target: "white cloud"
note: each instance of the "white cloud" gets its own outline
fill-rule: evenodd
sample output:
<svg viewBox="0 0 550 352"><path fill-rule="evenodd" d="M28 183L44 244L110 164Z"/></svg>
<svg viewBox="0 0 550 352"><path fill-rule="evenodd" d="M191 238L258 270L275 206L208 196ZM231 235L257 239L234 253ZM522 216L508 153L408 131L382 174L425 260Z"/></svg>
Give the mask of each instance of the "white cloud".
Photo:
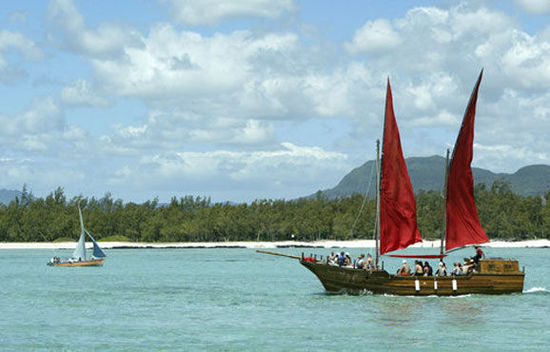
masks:
<svg viewBox="0 0 550 352"><path fill-rule="evenodd" d="M109 101L105 98L97 94L97 89L91 85L88 81L80 79L64 87L61 92L61 98L64 103L71 105L86 106L99 107L103 107L109 105Z"/></svg>
<svg viewBox="0 0 550 352"><path fill-rule="evenodd" d="M35 60L42 57L42 52L36 45L33 41L27 38L21 33L2 30L0 33L0 68L6 65L5 59L1 56L3 52L9 49L16 49L19 51L29 59Z"/></svg>
<svg viewBox="0 0 550 352"><path fill-rule="evenodd" d="M97 59L93 62L99 76L115 94L157 99L169 99L175 97L187 99L234 92L255 74L252 70L253 60L259 56L269 54L275 55L280 52L286 52L295 48L298 39L292 34L274 34L258 37L247 31L237 31L228 35L218 33L208 38L194 32L177 32L171 25L163 24L152 29L148 38L143 38L144 46L139 48L129 47L125 49L125 55L123 60L114 59L110 60Z"/></svg>
<svg viewBox="0 0 550 352"><path fill-rule="evenodd" d="M550 2L547 0L515 0L516 3L526 11L533 14L550 14Z"/></svg>
<svg viewBox="0 0 550 352"><path fill-rule="evenodd" d="M346 161L347 157L341 153L327 151L317 147L303 147L288 143L282 143L277 149L269 151L234 151L220 150L208 152L188 152L155 154L141 157L137 163L119 166L109 182L114 186L129 185L143 187L148 189L155 188L161 191L166 189L187 194L196 194L205 189L203 183L210 185L206 193L215 195L227 189L239 190L245 188L257 190L252 196L261 197L261 193L274 195L278 198L294 198L297 185L311 189L311 193L324 186L318 183L319 174L324 175L323 179L332 179L347 169ZM233 200L251 200L249 195L234 196Z"/></svg>
<svg viewBox="0 0 550 352"><path fill-rule="evenodd" d="M27 72L20 68L22 60L18 59L9 58L8 54L11 52L19 53L28 60L37 61L41 58L43 54L36 44L21 33L4 30L0 30L0 82L6 84L12 84L27 76Z"/></svg>
<svg viewBox="0 0 550 352"><path fill-rule="evenodd" d="M52 130L58 130L62 128L64 121L61 115L61 111L55 103L52 98L46 98L44 99L36 100L33 105L32 108L21 114L16 116L0 116L0 123L3 127L0 131L1 135L14 137L24 135L39 134L48 132Z"/></svg>
<svg viewBox="0 0 550 352"><path fill-rule="evenodd" d="M352 43L345 43L346 49L352 53L359 53L363 52L372 53L387 51L399 45L401 41L399 34L394 30L390 22L385 19L378 19L374 21L369 21L362 27L356 31Z"/></svg>
<svg viewBox="0 0 550 352"><path fill-rule="evenodd" d="M252 119L247 120L222 117L199 118L195 115L190 115L175 111L169 113L162 111L156 111L151 113L144 125L128 126L115 125L113 133L102 137L102 144L106 153L117 153L129 155L141 155L143 151L152 149L165 150L184 149L189 145L201 145L206 146L221 145L235 147L257 147L273 145L276 141L275 131L271 123Z"/></svg>
<svg viewBox="0 0 550 352"><path fill-rule="evenodd" d="M57 42L62 46L79 53L90 55L107 56L121 53L122 48L128 45L139 45L139 37L136 31L130 28L110 23L102 23L94 30L90 30L86 28L83 17L78 11L71 0L53 0L48 4L47 15L49 23L52 27L52 31L50 31L50 40Z"/></svg>
<svg viewBox="0 0 550 352"><path fill-rule="evenodd" d="M186 0L163 0L170 4L173 10L172 15L184 24L193 25L211 25L219 22L225 19L239 17L258 17L274 19L281 16L282 14L295 11L295 6L292 0L236 0L232 1L214 0L204 0L200 1Z"/></svg>

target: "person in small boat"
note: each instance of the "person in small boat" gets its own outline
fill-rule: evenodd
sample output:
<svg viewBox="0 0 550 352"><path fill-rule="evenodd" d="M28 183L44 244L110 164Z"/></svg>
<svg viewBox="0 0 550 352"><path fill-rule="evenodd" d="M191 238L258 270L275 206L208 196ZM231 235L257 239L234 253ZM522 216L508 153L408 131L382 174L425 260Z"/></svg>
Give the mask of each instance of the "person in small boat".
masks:
<svg viewBox="0 0 550 352"><path fill-rule="evenodd" d="M401 267L397 270L397 275L400 276L409 276L411 272L410 266L408 264L406 260L403 260Z"/></svg>
<svg viewBox="0 0 550 352"><path fill-rule="evenodd" d="M357 269L363 269L364 267L364 260L365 256L362 252L355 260L354 263L354 267Z"/></svg>
<svg viewBox="0 0 550 352"><path fill-rule="evenodd" d="M429 261L425 261L423 268L423 275L426 276L432 276L433 274L433 269L428 262Z"/></svg>
<svg viewBox="0 0 550 352"><path fill-rule="evenodd" d="M371 254L369 253L368 252L367 256L366 260L365 260L363 265L365 269L369 270L374 269L374 262Z"/></svg>
<svg viewBox="0 0 550 352"><path fill-rule="evenodd" d="M458 262L454 264L454 267L451 273L452 276L458 276L463 275L462 266L460 262Z"/></svg>
<svg viewBox="0 0 550 352"><path fill-rule="evenodd" d="M418 260L415 260L415 265L414 276L422 276L424 275L424 271L422 266L422 262Z"/></svg>
<svg viewBox="0 0 550 352"><path fill-rule="evenodd" d="M440 261L439 264L439 266L435 273L435 276L447 276L447 270L444 262L442 261Z"/></svg>

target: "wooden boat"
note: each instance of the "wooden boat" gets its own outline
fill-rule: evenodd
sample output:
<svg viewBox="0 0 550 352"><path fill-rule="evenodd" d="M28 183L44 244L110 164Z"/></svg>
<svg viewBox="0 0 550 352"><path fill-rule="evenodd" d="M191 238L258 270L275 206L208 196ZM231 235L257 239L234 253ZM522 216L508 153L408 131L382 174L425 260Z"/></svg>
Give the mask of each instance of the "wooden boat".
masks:
<svg viewBox="0 0 550 352"><path fill-rule="evenodd" d="M439 255L404 255L387 253L405 248L422 240L416 221L416 206L412 187L402 153L399 134L393 110L391 88L388 79L382 151L382 160L378 157L376 236L376 258L374 268L366 270L335 265L315 258L291 256L316 275L326 290L330 292L358 294L365 293L401 295L436 295L440 296L474 294L505 294L522 292L524 281L524 270L520 271L519 263L516 259L498 258L476 258L477 262L471 271L459 276L403 276L390 274L379 265L379 255L416 258L442 258L446 256L443 249L444 242L446 252L471 245L485 243L489 241L480 224L473 193L473 177L470 164L473 156L473 142L475 111L478 91L482 76L481 72L470 99L454 149L450 165L447 151L447 164L445 182L446 211L444 212L440 251ZM259 251L268 254L287 255L264 251Z"/></svg>
<svg viewBox="0 0 550 352"><path fill-rule="evenodd" d="M81 228L81 232L79 240L71 258L63 259L55 256L46 264L50 266L69 267L98 266L102 266L104 263L105 254L93 237L85 228L84 226L82 214L80 207L78 206ZM90 258L86 258L85 238L87 234L93 243L93 252Z"/></svg>

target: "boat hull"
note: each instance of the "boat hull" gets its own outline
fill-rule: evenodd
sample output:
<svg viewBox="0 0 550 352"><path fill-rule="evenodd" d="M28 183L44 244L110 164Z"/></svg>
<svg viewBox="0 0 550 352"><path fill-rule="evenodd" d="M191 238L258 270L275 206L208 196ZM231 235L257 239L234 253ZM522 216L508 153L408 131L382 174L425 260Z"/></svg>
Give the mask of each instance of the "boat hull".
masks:
<svg viewBox="0 0 550 352"><path fill-rule="evenodd" d="M98 266L102 266L104 263L104 259L97 259L95 260L82 261L66 262L53 263L49 262L48 264L49 266L70 267L77 267Z"/></svg>
<svg viewBox="0 0 550 352"><path fill-rule="evenodd" d="M372 271L335 266L317 262L312 262L301 260L300 263L315 274L328 292L338 293L361 294L369 292L375 294L407 295L414 296L426 296L430 295L447 296L473 294L501 294L522 293L525 273L521 272L505 273L472 273L461 276L447 276L443 277L425 276L418 277L412 276L400 276L392 275L384 270L376 270Z"/></svg>

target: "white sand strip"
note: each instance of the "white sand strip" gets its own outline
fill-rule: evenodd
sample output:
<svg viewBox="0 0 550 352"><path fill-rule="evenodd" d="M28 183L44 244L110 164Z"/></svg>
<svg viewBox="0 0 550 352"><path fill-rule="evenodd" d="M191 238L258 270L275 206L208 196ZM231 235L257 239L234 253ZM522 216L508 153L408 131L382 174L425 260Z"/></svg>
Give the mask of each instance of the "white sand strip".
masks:
<svg viewBox="0 0 550 352"><path fill-rule="evenodd" d="M101 247L106 249L123 248L227 248L279 248L290 247L343 248L375 248L374 240L335 241L324 240L322 241L307 242L293 241L267 242L240 241L232 242L172 242L158 243L136 242L100 242ZM0 242L0 249L75 249L76 242L41 243L39 242ZM514 242L496 241L483 244L482 247L503 248L533 248L550 247L550 240L544 240L534 240ZM437 241L424 241L411 246L414 248L438 248L441 242ZM87 243L87 248L92 248L92 243Z"/></svg>

